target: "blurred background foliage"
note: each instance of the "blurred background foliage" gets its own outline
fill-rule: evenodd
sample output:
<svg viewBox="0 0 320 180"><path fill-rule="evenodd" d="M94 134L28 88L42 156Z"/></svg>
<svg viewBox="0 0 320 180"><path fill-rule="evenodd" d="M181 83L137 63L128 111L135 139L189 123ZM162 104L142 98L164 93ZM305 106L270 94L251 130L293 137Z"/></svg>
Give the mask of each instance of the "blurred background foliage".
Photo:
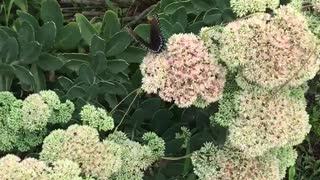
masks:
<svg viewBox="0 0 320 180"><path fill-rule="evenodd" d="M125 120L120 129L128 134L131 139L136 140L144 133L150 131L155 132L166 141L166 157L179 157L187 155L202 146L204 142L210 141L216 144L223 144L227 130L219 126L211 127L209 120L210 115L217 111L217 103L213 104L205 109L192 108L180 109L171 104L162 101L156 96L140 94L141 78L139 65L147 51L134 41L124 28L131 28L148 41L150 28L148 22L154 14L158 14L160 18L161 28L166 39L175 33L189 32L198 33L202 27L224 24L234 20L235 16L231 10L228 0L80 0L0 0L0 91L12 91L17 97L25 97L29 94L46 89L51 89L58 93L61 98L73 100L78 111L87 102L103 108L112 114L116 123ZM291 167L289 175L295 174L296 179L320 179L320 125L319 76L310 83L310 89L307 95L311 122L315 126L304 144L297 147L300 153L296 167ZM147 172L146 179L196 179L189 158L173 159L167 158L157 164ZM187 134L185 128L191 130Z"/></svg>

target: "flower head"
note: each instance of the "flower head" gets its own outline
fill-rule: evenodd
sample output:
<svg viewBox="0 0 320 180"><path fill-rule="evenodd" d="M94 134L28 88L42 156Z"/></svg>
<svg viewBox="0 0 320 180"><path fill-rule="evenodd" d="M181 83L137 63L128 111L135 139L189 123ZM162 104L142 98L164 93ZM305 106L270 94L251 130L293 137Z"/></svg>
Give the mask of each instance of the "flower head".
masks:
<svg viewBox="0 0 320 180"><path fill-rule="evenodd" d="M237 150L226 147L222 149L218 148L211 143L207 143L198 151L193 154L191 158L194 168L195 174L199 176L199 179L208 180L217 179L240 180L254 179L265 180L273 179L274 180L280 180L279 167L279 161L276 157L268 155L261 157L254 158L248 159L244 158Z"/></svg>
<svg viewBox="0 0 320 180"><path fill-rule="evenodd" d="M90 126L99 130L106 131L110 130L114 128L114 122L113 118L109 115L108 115L106 111L100 108L96 108L92 105L85 105L82 109L80 113L81 119L84 123L89 125Z"/></svg>
<svg viewBox="0 0 320 180"><path fill-rule="evenodd" d="M284 6L275 11L276 15L272 18L267 14L259 13L248 19L233 22L226 26L224 35L221 41L222 45L221 50L221 58L228 66L232 70L239 69L239 74L247 81L260 87L270 89L286 84L292 87L296 87L308 80L314 77L319 68L319 58L316 51L317 44L317 40L308 28L306 18L301 14L289 6Z"/></svg>
<svg viewBox="0 0 320 180"><path fill-rule="evenodd" d="M302 142L305 137L310 130L310 126L308 123L308 115L305 109L306 105L304 101L291 98L284 94L281 94L272 96L266 92L254 92L244 91L235 97L237 113L236 119L233 122L229 127L229 134L227 140L230 146L240 150L247 157L255 157L260 156L274 148L279 148L285 145L296 145Z"/></svg>
<svg viewBox="0 0 320 180"><path fill-rule="evenodd" d="M201 106L217 101L221 95L225 80L225 72L223 68L217 64L214 58L210 58L208 51L201 40L199 40L198 37L192 34L176 34L169 38L167 46L167 51L166 51L159 55L154 55L148 54L141 66L141 70L144 77L142 88L148 93L154 93L158 92L160 96L163 100L171 102L172 101L180 107L188 107L200 101L202 105Z"/></svg>
<svg viewBox="0 0 320 180"><path fill-rule="evenodd" d="M266 10L266 8L275 9L279 6L280 2L279 0L231 0L230 3L231 6L233 11L240 17L244 16L250 13L261 12L265 12Z"/></svg>

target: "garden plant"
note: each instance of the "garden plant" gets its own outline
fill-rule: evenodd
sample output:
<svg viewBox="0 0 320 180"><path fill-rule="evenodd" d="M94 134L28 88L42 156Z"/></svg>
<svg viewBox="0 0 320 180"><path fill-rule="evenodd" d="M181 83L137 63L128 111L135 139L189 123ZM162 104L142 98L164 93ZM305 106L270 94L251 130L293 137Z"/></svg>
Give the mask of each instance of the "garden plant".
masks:
<svg viewBox="0 0 320 180"><path fill-rule="evenodd" d="M0 0L0 180L206 180L320 180L320 0Z"/></svg>

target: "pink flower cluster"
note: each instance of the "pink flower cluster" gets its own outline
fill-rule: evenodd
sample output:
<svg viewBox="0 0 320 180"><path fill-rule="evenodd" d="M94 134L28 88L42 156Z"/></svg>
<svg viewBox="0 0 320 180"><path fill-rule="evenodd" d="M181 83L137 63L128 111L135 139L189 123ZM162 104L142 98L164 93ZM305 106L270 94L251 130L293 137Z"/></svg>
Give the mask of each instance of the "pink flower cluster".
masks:
<svg viewBox="0 0 320 180"><path fill-rule="evenodd" d="M197 102L201 103L201 106L217 101L220 97L222 93L225 81L225 71L223 67L217 64L216 60L211 57L203 43L194 34L174 34L169 40L167 46L167 50L158 55L150 54L147 55L140 67L143 75L143 82L142 89L148 93L154 93L158 92L160 97L164 100L169 102L174 101L177 106L182 108L191 106L192 105L197 105Z"/></svg>

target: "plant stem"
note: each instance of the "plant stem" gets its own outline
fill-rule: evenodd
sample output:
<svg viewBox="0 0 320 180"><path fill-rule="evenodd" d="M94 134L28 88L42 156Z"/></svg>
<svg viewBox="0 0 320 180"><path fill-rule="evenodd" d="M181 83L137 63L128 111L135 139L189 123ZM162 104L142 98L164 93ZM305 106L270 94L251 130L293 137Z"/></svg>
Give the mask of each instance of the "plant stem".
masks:
<svg viewBox="0 0 320 180"><path fill-rule="evenodd" d="M129 97L136 92L140 90L140 88L138 88L128 94L124 99L123 99L111 110L109 114L111 114L112 115L117 108Z"/></svg>
<svg viewBox="0 0 320 180"><path fill-rule="evenodd" d="M125 118L129 112L132 106L139 94L138 91L137 93L133 100L129 106L127 110L121 120L117 127L116 127L114 131L118 131L117 130L123 122Z"/></svg>

